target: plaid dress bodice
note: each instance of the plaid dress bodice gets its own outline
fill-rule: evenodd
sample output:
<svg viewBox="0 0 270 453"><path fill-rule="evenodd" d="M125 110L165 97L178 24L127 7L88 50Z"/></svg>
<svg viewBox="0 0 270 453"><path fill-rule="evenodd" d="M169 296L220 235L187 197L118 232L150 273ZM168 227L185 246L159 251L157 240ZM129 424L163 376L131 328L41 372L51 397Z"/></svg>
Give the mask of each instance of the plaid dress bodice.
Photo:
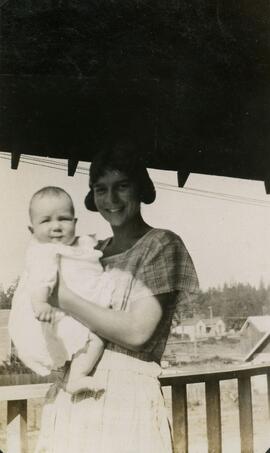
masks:
<svg viewBox="0 0 270 453"><path fill-rule="evenodd" d="M112 307L116 310L127 310L141 298L145 298L147 304L147 297L168 293L174 293L170 303L163 307L163 314L160 322L150 340L144 345L142 350L137 352L131 351L112 343L108 343L107 348L119 352L144 360L160 362L161 357L165 348L176 304L181 302L182 297L186 298L188 294L195 294L198 290L198 278L191 258L181 238L171 231L160 229L151 229L129 249L122 253L100 259L106 272L110 272L116 284L112 300ZM98 243L99 250L104 250L110 239L107 239Z"/></svg>

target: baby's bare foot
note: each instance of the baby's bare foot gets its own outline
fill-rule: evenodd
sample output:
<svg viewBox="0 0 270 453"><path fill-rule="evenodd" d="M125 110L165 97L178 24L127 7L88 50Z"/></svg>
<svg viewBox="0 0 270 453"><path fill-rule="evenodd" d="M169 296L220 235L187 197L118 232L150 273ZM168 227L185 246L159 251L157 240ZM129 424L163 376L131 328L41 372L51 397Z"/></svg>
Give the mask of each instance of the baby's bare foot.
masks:
<svg viewBox="0 0 270 453"><path fill-rule="evenodd" d="M100 394L100 392L104 393L104 388L99 387L97 386L95 381L92 377L88 376L73 380L71 380L66 383L66 387L65 388L67 392L73 395L79 393L87 391L89 391L93 392L93 395L98 394Z"/></svg>

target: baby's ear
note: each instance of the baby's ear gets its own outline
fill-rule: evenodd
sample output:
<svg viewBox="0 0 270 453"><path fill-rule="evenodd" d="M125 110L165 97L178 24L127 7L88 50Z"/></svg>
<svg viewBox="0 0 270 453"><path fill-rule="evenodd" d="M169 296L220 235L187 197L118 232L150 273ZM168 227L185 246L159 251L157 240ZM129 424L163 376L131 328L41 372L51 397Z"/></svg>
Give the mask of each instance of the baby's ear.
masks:
<svg viewBox="0 0 270 453"><path fill-rule="evenodd" d="M28 228L28 229L32 235L34 232L33 227L29 225Z"/></svg>

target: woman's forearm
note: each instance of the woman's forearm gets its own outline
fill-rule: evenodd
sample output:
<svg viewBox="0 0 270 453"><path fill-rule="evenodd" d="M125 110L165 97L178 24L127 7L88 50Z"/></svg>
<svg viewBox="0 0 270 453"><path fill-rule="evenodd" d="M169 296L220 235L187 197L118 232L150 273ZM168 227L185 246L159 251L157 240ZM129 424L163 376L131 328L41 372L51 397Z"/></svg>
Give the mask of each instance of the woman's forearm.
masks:
<svg viewBox="0 0 270 453"><path fill-rule="evenodd" d="M125 347L136 347L136 343L139 341L136 337L135 329L129 329L132 321L129 312L118 312L100 307L73 294L70 294L72 300L66 300L65 305L67 312L72 316L85 325L93 332L105 339L120 344Z"/></svg>
<svg viewBox="0 0 270 453"><path fill-rule="evenodd" d="M130 349L138 350L143 344L149 340L156 328L162 316L162 309L159 301L155 298L150 298L146 301L136 301L136 307L127 311L117 311L100 307L93 303L87 301L75 294L63 285L60 285L58 295L58 306L62 309L82 323L99 336L109 341L113 342Z"/></svg>

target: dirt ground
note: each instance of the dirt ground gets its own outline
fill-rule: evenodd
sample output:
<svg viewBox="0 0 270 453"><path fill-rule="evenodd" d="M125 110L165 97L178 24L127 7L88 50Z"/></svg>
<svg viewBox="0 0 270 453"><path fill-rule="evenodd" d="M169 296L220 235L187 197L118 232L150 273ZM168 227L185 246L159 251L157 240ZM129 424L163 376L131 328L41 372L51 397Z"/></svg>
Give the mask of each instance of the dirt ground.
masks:
<svg viewBox="0 0 270 453"><path fill-rule="evenodd" d="M220 361L224 365L237 362L241 362L244 355L242 352L240 341L238 337L232 338L225 338L217 339L211 338L207 340L194 342L188 341L181 341L179 338L171 336L167 344L163 359L169 361L173 366L180 367L183 365L194 365L198 367L204 366L207 360L215 359L216 362Z"/></svg>

